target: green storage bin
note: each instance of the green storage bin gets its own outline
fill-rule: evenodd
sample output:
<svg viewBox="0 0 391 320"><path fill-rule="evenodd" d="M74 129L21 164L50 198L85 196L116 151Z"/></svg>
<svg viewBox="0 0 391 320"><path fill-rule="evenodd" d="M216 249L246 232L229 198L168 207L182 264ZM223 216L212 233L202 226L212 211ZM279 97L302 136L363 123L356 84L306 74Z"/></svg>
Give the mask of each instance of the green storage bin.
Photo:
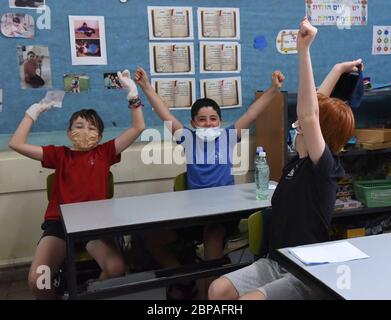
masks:
<svg viewBox="0 0 391 320"><path fill-rule="evenodd" d="M384 180L369 180L355 181L353 184L356 197L359 201L363 202L366 206L370 208L379 207L384 207L391 206L391 179L386 179Z"/></svg>

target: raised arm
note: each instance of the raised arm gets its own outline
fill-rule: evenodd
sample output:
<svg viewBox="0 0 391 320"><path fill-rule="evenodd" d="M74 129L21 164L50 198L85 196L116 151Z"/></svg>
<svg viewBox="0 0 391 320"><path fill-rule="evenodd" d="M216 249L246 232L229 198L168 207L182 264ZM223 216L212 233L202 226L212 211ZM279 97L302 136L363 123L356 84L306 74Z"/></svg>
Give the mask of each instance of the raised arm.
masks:
<svg viewBox="0 0 391 320"><path fill-rule="evenodd" d="M143 68L139 67L136 72L134 77L135 81L142 89L144 93L148 99L150 103L161 120L171 123L171 131L173 135L176 132L179 136L183 127L182 123L175 118L170 111L165 103L155 91L151 85L148 78L147 74Z"/></svg>
<svg viewBox="0 0 391 320"><path fill-rule="evenodd" d="M42 161L43 157L43 151L41 146L32 145L28 143L28 137L34 122L36 121L41 113L47 111L53 106L53 102L46 102L42 101L39 103L34 104L27 109L25 116L20 123L9 143L9 147L15 151L23 155L32 159Z"/></svg>
<svg viewBox="0 0 391 320"><path fill-rule="evenodd" d="M319 108L316 90L314 80L310 52L310 47L312 42L315 38L317 33L317 29L311 25L307 18L304 18L300 26L297 43L299 55L299 83L297 105L297 115L301 131L308 154L314 164L318 162L324 151L325 147L325 142L322 135L319 120Z"/></svg>
<svg viewBox="0 0 391 320"><path fill-rule="evenodd" d="M330 96L336 84L343 73L356 72L358 71L358 66L360 66L360 64L363 70L363 66L362 59L358 59L352 61L342 62L335 65L334 66L328 74L318 89L318 92L328 97Z"/></svg>
<svg viewBox="0 0 391 320"><path fill-rule="evenodd" d="M258 116L271 102L276 93L279 91L283 84L285 78L283 74L279 71L274 71L272 74L272 83L269 89L266 90L262 96L254 101L248 109L235 123L235 128L240 136L240 129L247 129L251 124Z"/></svg>
<svg viewBox="0 0 391 320"><path fill-rule="evenodd" d="M127 97L128 101L128 105L131 110L132 126L117 137L115 140L116 155L120 153L132 144L142 132L145 128L145 124L144 119L142 108L143 106L140 100L138 93L137 87L133 80L130 78L130 74L128 70L117 73L120 82L122 86L128 90L128 94Z"/></svg>

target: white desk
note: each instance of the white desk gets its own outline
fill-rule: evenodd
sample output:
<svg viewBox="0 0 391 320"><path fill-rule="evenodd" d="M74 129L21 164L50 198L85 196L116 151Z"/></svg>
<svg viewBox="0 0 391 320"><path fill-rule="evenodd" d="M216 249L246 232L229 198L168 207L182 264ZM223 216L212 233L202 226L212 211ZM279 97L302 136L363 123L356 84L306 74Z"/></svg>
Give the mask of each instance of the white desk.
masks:
<svg viewBox="0 0 391 320"><path fill-rule="evenodd" d="M348 239L348 241L369 256L367 259L357 260L339 263L335 263L309 266L304 264L290 253L287 248L277 250L277 261L290 272L304 282L317 286L335 298L351 300L391 300L391 234L382 234L378 235ZM344 277L343 281L347 280L350 272L350 289L344 287L346 283L344 281L341 289L341 277Z"/></svg>
<svg viewBox="0 0 391 320"><path fill-rule="evenodd" d="M255 196L255 183L228 186L176 192L171 192L139 196L61 205L61 212L67 240L68 258L70 262L68 266L69 289L70 297L76 297L77 293L74 260L74 242L80 240L94 239L109 235L122 235L138 229L143 229L167 227L171 228L192 225L202 225L212 220L225 221L234 220L266 207L270 207L270 202L273 190L269 190L269 198L265 201L256 201Z"/></svg>

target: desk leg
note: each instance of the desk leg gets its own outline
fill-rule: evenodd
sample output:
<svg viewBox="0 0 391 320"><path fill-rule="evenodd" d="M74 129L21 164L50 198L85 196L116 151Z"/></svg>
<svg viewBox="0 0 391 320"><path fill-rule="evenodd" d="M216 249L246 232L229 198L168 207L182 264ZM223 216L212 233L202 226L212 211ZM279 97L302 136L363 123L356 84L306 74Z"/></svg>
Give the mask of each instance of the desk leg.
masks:
<svg viewBox="0 0 391 320"><path fill-rule="evenodd" d="M67 239L67 279L69 298L71 299L75 299L77 294L77 283L76 272L75 251L75 241L72 239Z"/></svg>

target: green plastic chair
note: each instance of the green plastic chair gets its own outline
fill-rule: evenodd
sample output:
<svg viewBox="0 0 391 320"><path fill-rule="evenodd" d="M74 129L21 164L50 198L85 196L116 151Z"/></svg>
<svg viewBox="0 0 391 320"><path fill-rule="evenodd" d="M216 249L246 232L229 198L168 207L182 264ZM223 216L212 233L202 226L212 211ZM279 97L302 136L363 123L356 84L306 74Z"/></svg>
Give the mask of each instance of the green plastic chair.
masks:
<svg viewBox="0 0 391 320"><path fill-rule="evenodd" d="M241 233L247 229L248 234L249 248L250 252L255 256L259 256L262 248L263 230L263 224L264 220L262 211L257 211L252 214L246 219L241 219L239 225L238 232L231 236L235 238ZM183 172L174 178L174 191L182 191L187 190L187 173Z"/></svg>

